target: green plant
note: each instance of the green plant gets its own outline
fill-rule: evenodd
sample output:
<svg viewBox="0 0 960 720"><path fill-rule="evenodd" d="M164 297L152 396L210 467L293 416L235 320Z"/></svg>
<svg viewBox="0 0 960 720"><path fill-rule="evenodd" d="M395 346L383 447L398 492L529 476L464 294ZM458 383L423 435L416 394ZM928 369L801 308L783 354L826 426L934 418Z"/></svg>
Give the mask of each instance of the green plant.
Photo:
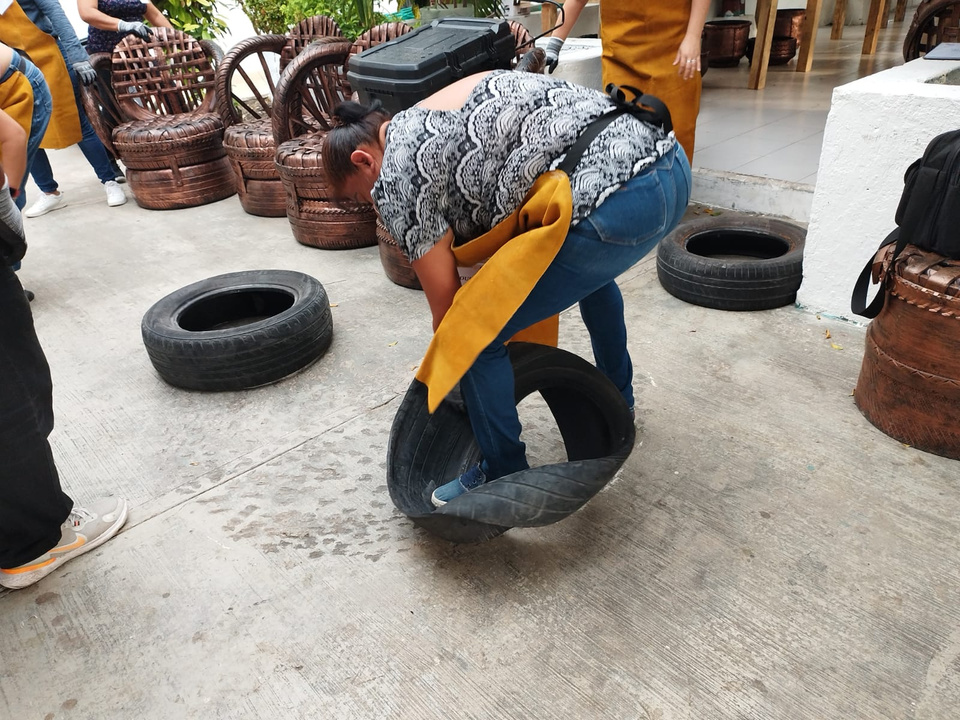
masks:
<svg viewBox="0 0 960 720"><path fill-rule="evenodd" d="M384 16L374 10L373 0L286 0L281 7L286 24L293 24L307 17L318 15L327 15L336 21L345 37L354 39L367 30L384 20Z"/></svg>
<svg viewBox="0 0 960 720"><path fill-rule="evenodd" d="M217 14L216 0L158 0L156 4L158 8L170 21L173 27L199 39L212 39L223 35L227 28L225 19Z"/></svg>
<svg viewBox="0 0 960 720"><path fill-rule="evenodd" d="M288 24L282 3L278 0L240 0L241 7L251 22L255 30L261 34L275 33L282 34L287 31Z"/></svg>

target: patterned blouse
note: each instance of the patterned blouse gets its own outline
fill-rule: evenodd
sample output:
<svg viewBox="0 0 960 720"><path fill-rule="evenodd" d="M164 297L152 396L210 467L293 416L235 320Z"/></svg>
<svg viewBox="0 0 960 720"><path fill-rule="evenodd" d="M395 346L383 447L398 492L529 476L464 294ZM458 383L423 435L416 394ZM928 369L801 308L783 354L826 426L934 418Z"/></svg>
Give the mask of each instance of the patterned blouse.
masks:
<svg viewBox="0 0 960 720"><path fill-rule="evenodd" d="M100 12L120 20L131 22L144 20L148 4L139 0L98 0L97 8ZM114 31L108 31L88 26L87 53L102 53L100 52L112 53L115 47L126 34Z"/></svg>
<svg viewBox="0 0 960 720"><path fill-rule="evenodd" d="M538 74L499 70L479 81L460 110L440 111L415 107L398 113L388 126L382 167L372 193L376 208L406 257L415 261L431 249L451 227L458 243L479 237L516 210L541 173L556 168L584 128L593 120L616 107L610 98L601 92ZM612 122L590 145L571 178L574 224L588 215L625 182L676 145L674 134L626 115Z"/></svg>

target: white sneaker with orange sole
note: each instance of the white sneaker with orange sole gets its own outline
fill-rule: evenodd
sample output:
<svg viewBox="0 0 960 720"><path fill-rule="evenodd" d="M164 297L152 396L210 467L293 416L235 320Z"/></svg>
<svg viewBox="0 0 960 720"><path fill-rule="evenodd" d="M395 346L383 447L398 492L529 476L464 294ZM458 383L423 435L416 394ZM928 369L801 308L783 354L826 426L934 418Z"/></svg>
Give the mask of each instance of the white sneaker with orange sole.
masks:
<svg viewBox="0 0 960 720"><path fill-rule="evenodd" d="M69 560L97 547L115 535L125 523L128 513L126 500L115 498L105 498L95 502L85 508L75 506L61 527L61 539L57 545L34 560L14 568L0 569L0 586L12 589L20 589L33 584L52 572Z"/></svg>

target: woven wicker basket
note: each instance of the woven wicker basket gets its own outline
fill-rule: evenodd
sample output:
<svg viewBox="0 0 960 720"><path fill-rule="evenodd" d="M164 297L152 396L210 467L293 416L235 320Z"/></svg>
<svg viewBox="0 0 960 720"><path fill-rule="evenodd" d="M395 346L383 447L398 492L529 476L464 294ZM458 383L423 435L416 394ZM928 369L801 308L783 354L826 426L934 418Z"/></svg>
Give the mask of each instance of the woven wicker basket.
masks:
<svg viewBox="0 0 960 720"><path fill-rule="evenodd" d="M889 259L892 247L886 248L879 257L887 295L883 310L867 329L865 354L855 393L856 404L870 422L883 432L904 443L935 454L960 460L960 263L908 245L891 269Z"/></svg>

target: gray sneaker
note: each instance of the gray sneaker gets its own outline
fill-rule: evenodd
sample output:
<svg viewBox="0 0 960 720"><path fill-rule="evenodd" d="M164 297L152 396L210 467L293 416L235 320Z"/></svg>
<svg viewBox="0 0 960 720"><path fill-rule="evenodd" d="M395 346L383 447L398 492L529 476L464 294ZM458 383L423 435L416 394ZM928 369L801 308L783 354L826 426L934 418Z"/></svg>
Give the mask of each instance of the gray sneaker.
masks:
<svg viewBox="0 0 960 720"><path fill-rule="evenodd" d="M12 589L20 589L33 584L52 572L69 560L97 547L115 535L127 520L128 508L125 500L116 498L104 498L93 503L86 508L75 507L61 526L61 539L57 545L37 558L17 567L0 570L0 586Z"/></svg>

